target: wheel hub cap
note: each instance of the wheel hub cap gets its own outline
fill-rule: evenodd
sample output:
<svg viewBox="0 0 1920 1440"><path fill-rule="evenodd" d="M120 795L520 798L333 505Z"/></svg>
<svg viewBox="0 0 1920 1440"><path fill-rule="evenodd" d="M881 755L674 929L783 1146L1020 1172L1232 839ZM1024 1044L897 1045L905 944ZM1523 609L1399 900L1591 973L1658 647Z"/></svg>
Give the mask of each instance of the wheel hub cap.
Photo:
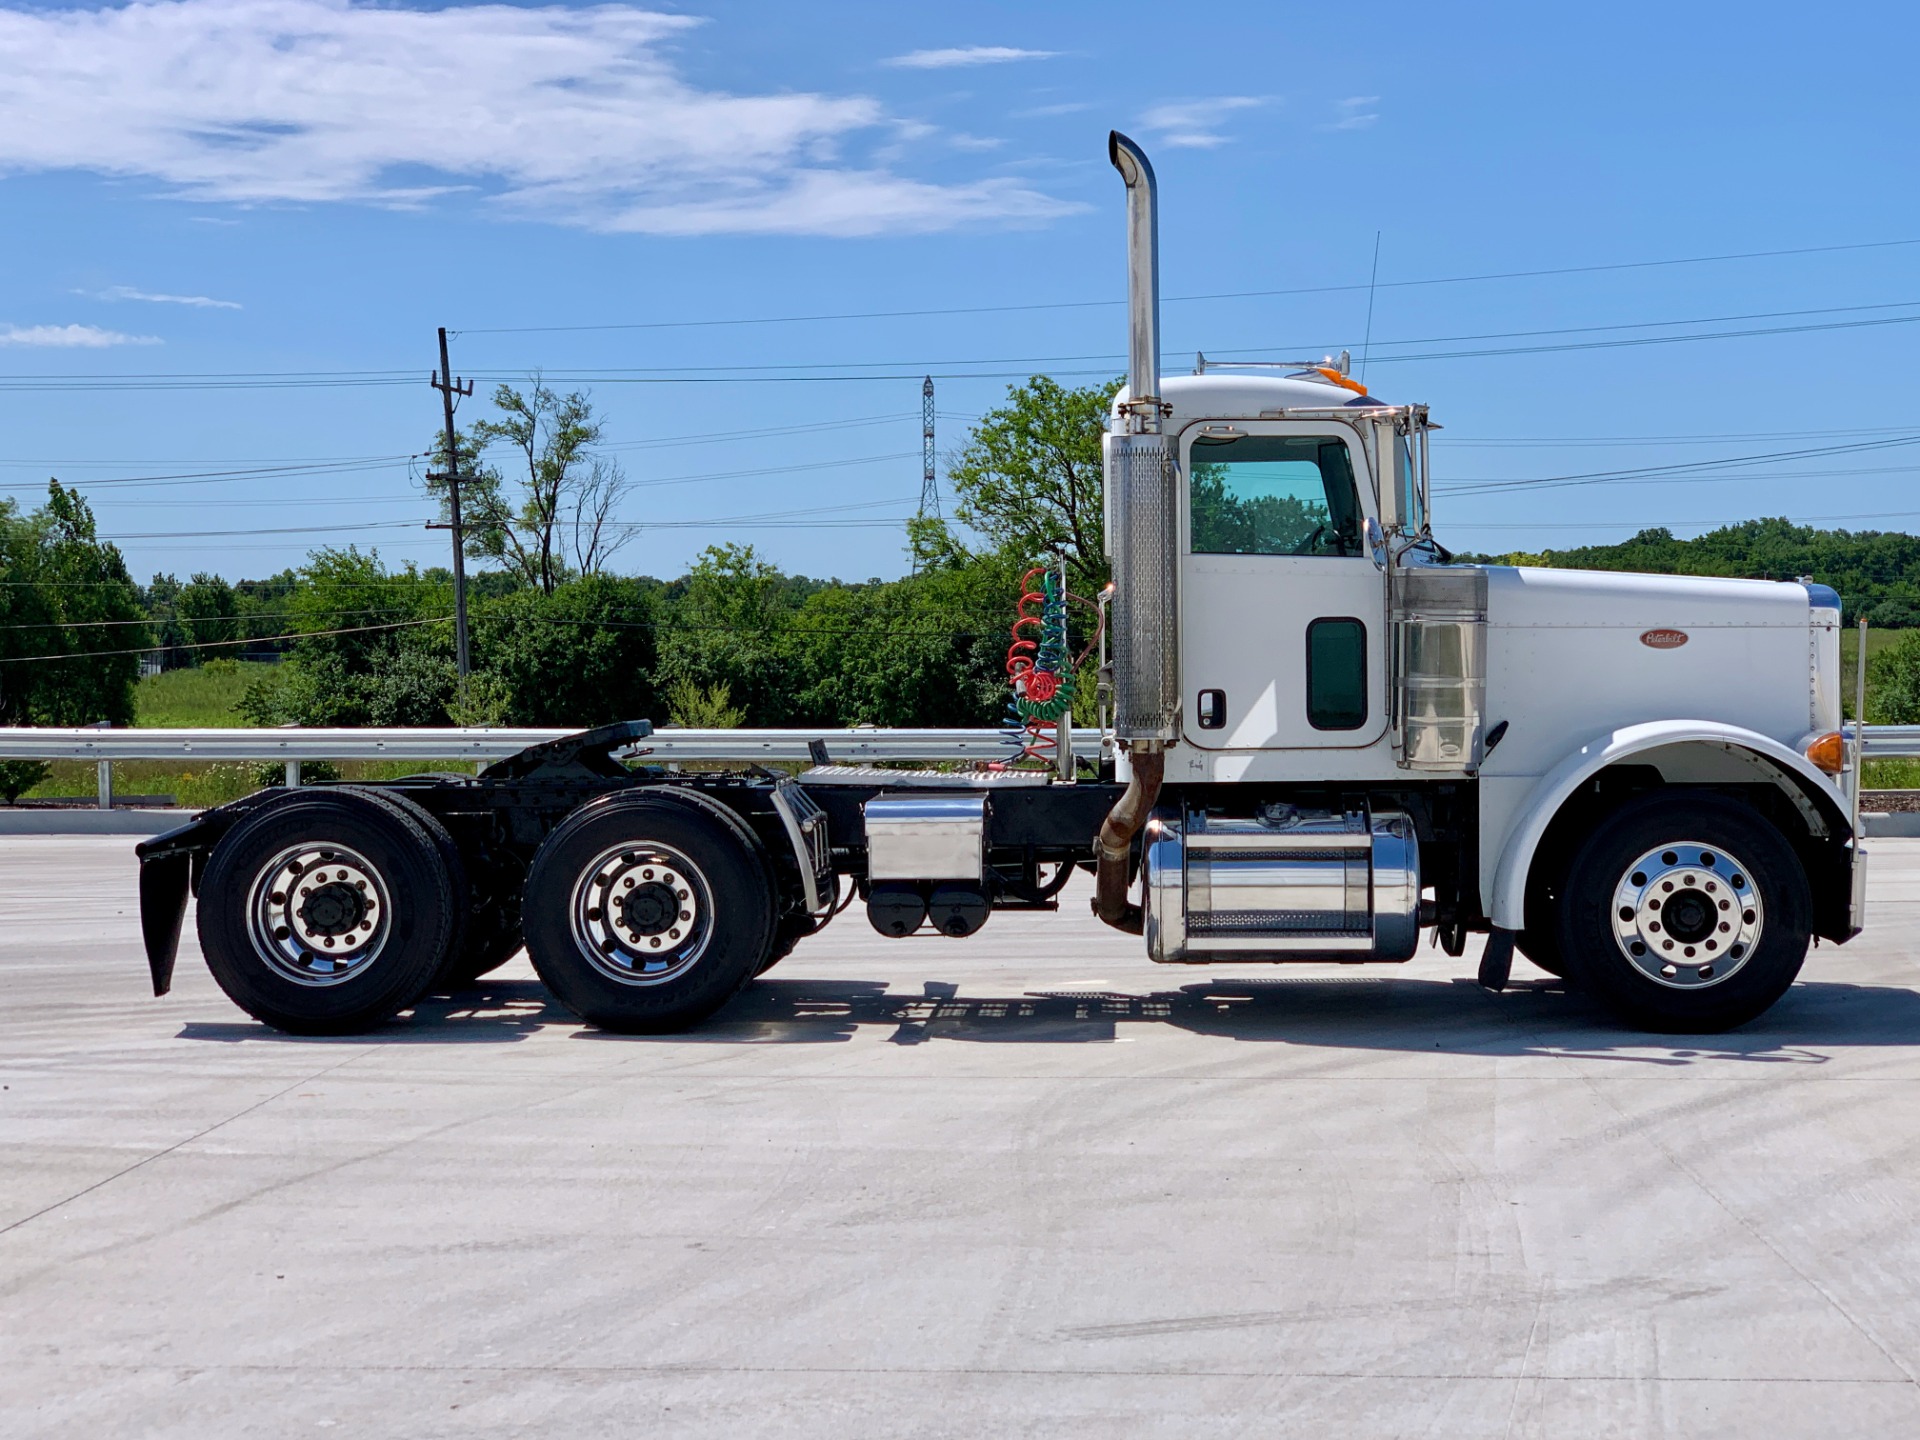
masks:
<svg viewBox="0 0 1920 1440"><path fill-rule="evenodd" d="M363 972L383 950L391 932L391 906L382 875L366 857L345 847L310 843L285 849L258 872L249 892L249 925L256 952L275 972L304 986L329 986Z"/></svg>
<svg viewBox="0 0 1920 1440"><path fill-rule="evenodd" d="M704 877L685 855L663 846L632 844L604 851L581 875L572 895L572 930L584 956L602 973L625 984L649 985L671 980L691 968L705 951L712 932L713 901Z"/></svg>
<svg viewBox="0 0 1920 1440"><path fill-rule="evenodd" d="M1764 912L1759 895L1743 862L1719 848L1690 841L1660 847L1639 857L1620 878L1613 897L1613 933L1622 954L1644 976L1669 988L1692 989L1723 983L1747 964L1764 931Z"/></svg>

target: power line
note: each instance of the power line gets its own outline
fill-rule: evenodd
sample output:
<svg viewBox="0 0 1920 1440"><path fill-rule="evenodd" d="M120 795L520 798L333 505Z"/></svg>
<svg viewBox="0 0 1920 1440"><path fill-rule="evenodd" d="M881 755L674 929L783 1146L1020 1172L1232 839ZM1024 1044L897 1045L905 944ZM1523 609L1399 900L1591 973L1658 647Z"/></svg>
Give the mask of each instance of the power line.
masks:
<svg viewBox="0 0 1920 1440"><path fill-rule="evenodd" d="M93 629L145 625L160 627L173 623L185 626L225 623L244 624L267 620L283 620L297 618L336 618L354 616L410 614L412 612L390 609L360 609L311 612L303 617L292 611L264 612L249 612L225 616L182 616L177 614L167 617L149 616L137 619L27 622L0 624L0 632L34 629Z"/></svg>
<svg viewBox="0 0 1920 1440"><path fill-rule="evenodd" d="M788 372L819 372L843 369L915 369L927 365L1042 365L1108 361L1121 365L1126 357L1117 350L1066 355L947 358L930 362L922 359L825 362L595 367L596 377L643 377L773 371ZM1599 333L1825 315L1855 314L1874 310L1912 310L1920 307L1920 300L1696 317L1493 332L1361 342L1375 348ZM1222 356L1323 351L1351 347L1350 342L1306 344L1285 342L1246 347L1207 346L1208 353ZM571 371L542 371L549 378L574 383ZM482 378L506 378L508 372L482 373ZM1920 318L1916 316L1890 318L1886 324Z"/></svg>
<svg viewBox="0 0 1920 1440"><path fill-rule="evenodd" d="M1729 529L1769 519L1779 519L1798 524L1810 524L1821 521L1902 519L1920 516L1920 511L1870 512L1840 515L1796 516L1765 516L1743 521L1730 521L1723 518L1709 519L1649 519L1633 521L1466 522L1461 525L1462 529L1497 529L1501 530L1538 529L1609 529L1631 527L1638 530L1676 526L1710 526Z"/></svg>
<svg viewBox="0 0 1920 1440"><path fill-rule="evenodd" d="M773 437L908 421L913 417L906 410L894 413L796 425L731 431L710 431L601 444L593 447L595 451L642 449ZM204 473L242 475L273 473L282 468L326 467L408 461L423 458L427 452L381 456L256 458L247 468L151 477L132 477L128 480L192 478ZM113 468L206 462L127 459L113 460L0 460L0 469L13 468L60 470L86 468ZM975 416L951 416L947 417L970 420ZM238 466L238 460L225 463Z"/></svg>
<svg viewBox="0 0 1920 1440"><path fill-rule="evenodd" d="M1450 434L1439 444L1447 449L1504 447L1525 448L1596 447L1601 448L1641 445L1690 445L1741 441L1813 439L1844 435L1851 436L1913 432L1917 426L1910 424L1901 426L1853 427L1820 430L1719 432L1645 436L1597 436L1457 437Z"/></svg>
<svg viewBox="0 0 1920 1440"><path fill-rule="evenodd" d="M1125 299L1109 299L1012 305L695 320L469 328L458 333L470 335L499 334L570 333L621 330L689 329L733 326L812 323L835 321L1016 313L1124 306ZM1687 257L1417 279L1381 283L1377 288L1411 288L1703 264L1920 245L1920 239L1902 239ZM1350 292L1371 288L1359 283L1282 289L1213 293L1162 297L1162 304Z"/></svg>
<svg viewBox="0 0 1920 1440"><path fill-rule="evenodd" d="M545 372L546 380L563 384L683 385L745 383L848 383L898 381L927 366L924 360L812 362L781 365L694 366L640 368L598 367L592 372ZM1376 357L1384 364L1586 351L1872 328L1920 322L1920 314L1806 324L1457 351L1436 351ZM86 375L0 376L0 390L223 389L274 388L283 383L281 376L251 377L237 371L223 377L135 375ZM1109 374L1125 357L1103 354L944 360L933 364L1048 366L1100 361L1110 362L1094 370L1056 370L1055 375L1078 377ZM1484 338L1518 337L1731 322L1742 317L1719 320L1689 319L1516 332L1495 332ZM1797 311L1757 312L1751 317L1851 313L1862 309L1912 308L1920 302L1887 302L1883 305L1838 307ZM1021 379L1031 371L935 371L935 379ZM406 383L402 380L315 379L302 383L317 387L371 383ZM1293 347L1272 345L1219 350L1221 354L1266 353ZM1378 346L1453 343L1436 339L1373 342ZM480 379L506 380L520 377L520 371L481 373ZM869 373L825 373L865 368ZM363 372L376 378L389 372ZM348 376L356 372L322 372Z"/></svg>
<svg viewBox="0 0 1920 1440"><path fill-rule="evenodd" d="M1898 437L1840 445L1776 451L1743 456L1526 479L1477 482L1469 485L1444 487L1444 493L1455 495L1509 492L1519 490L1561 488L1569 486L1602 483L1631 478L1674 475L1686 472L1719 469L1735 466L1769 464L1777 461L1889 449L1920 443L1920 434L1909 433Z"/></svg>
<svg viewBox="0 0 1920 1440"><path fill-rule="evenodd" d="M309 631L270 636L230 640L191 642L167 646L151 645L115 650L97 650L33 656L0 656L0 664L11 664L147 654L157 649L201 649L274 643L284 641L389 631L445 622L452 616L441 616L369 626L351 627L320 631Z"/></svg>
<svg viewBox="0 0 1920 1440"><path fill-rule="evenodd" d="M138 540L248 537L274 535L353 533L382 530L418 530L420 521L397 521L323 524L277 527L159 532L129 532L96 537L101 541L112 543Z"/></svg>

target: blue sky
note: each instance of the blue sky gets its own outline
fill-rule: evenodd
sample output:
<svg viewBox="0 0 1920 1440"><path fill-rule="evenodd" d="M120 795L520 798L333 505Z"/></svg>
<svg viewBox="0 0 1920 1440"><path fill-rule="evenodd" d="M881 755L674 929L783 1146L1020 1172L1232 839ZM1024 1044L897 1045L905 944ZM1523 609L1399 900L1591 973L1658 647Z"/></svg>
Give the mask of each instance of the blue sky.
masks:
<svg viewBox="0 0 1920 1440"><path fill-rule="evenodd" d="M1778 513L1857 528L1916 528L1915 445L1502 493L1473 482L1590 474L1920 436L1913 358L1920 308L1912 6L1850 6L1837 22L1789 5L1446 6L878 4L375 8L309 0L182 0L112 9L1 4L0 257L0 490L31 503L53 474L85 491L136 572L269 574L323 543L373 545L389 560L441 561L447 548L406 462L436 427L434 326L455 329L455 369L488 385L539 371L590 387L636 490L623 518L644 524L619 568L674 575L707 543L745 539L791 570L861 579L904 569L899 525L919 493L919 377L938 374L943 450L1021 374L1040 369L1079 383L1119 371L1124 343L1120 185L1103 156L1109 126L1143 142L1161 176L1164 293L1307 292L1168 302L1163 327L1169 369L1208 353L1362 352L1376 231L1380 238L1367 379L1378 394L1435 406L1438 533L1455 548L1541 548ZM1755 329L1846 326L1740 338L1493 355L1459 353ZM1841 246L1799 254L1667 266L1642 262ZM963 313L730 324L906 311Z"/></svg>

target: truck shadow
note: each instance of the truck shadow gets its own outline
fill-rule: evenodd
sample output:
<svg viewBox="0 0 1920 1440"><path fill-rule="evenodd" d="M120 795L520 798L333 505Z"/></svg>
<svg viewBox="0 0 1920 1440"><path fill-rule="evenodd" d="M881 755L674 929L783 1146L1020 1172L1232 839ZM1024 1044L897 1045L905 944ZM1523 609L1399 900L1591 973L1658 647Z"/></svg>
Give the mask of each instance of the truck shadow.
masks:
<svg viewBox="0 0 1920 1440"><path fill-rule="evenodd" d="M1920 1043L1920 994L1903 989L1824 982L1800 983L1767 1014L1736 1032L1703 1036L1666 1036L1628 1030L1597 1005L1551 981L1523 984L1493 996L1468 979L1353 978L1231 979L1222 977L1164 990L1037 990L1014 995L974 995L949 982L926 982L920 995L891 991L883 982L767 979L755 983L700 1029L648 1042L678 1044L828 1043L850 1039L866 1026L888 1028L887 1040L901 1046L943 1041L983 1043L1111 1043L1142 1027L1165 1026L1228 1040L1371 1051L1607 1058L1662 1067L1725 1059L1782 1064L1824 1064L1833 1049Z"/></svg>
<svg viewBox="0 0 1920 1440"><path fill-rule="evenodd" d="M583 1027L533 979L488 979L461 993L427 998L392 1023L370 1033L327 1038L286 1036L253 1022L190 1022L177 1033L181 1039L336 1045L514 1043L551 1026L576 1029L576 1038L598 1042L676 1046L840 1043L877 1029L888 1043L905 1046L936 1042L1055 1044L1112 1043L1160 1025L1226 1040L1361 1051L1604 1058L1659 1067L1727 1059L1780 1064L1821 1064L1837 1049L1920 1044L1920 992L1891 987L1813 981L1798 984L1766 1015L1736 1032L1703 1036L1663 1036L1628 1030L1598 1006L1550 981L1524 982L1493 996L1468 979L1216 977L1166 989L1037 989L1013 994L971 993L956 983L928 981L915 994L879 980L769 978L756 981L703 1026L675 1035L629 1036Z"/></svg>

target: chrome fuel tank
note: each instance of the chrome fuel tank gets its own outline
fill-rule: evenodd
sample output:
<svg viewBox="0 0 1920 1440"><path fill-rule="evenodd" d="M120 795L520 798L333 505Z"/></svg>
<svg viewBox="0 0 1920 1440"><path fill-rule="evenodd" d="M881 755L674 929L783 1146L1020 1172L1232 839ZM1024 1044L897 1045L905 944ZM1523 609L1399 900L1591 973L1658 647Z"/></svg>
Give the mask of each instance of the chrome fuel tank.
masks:
<svg viewBox="0 0 1920 1440"><path fill-rule="evenodd" d="M1146 936L1150 958L1163 964L1223 960L1405 960L1413 955L1418 939L1420 886L1418 844L1410 818L1398 811L1355 809L1339 813L1268 804L1251 817L1227 817L1198 810L1156 813L1146 830Z"/></svg>

